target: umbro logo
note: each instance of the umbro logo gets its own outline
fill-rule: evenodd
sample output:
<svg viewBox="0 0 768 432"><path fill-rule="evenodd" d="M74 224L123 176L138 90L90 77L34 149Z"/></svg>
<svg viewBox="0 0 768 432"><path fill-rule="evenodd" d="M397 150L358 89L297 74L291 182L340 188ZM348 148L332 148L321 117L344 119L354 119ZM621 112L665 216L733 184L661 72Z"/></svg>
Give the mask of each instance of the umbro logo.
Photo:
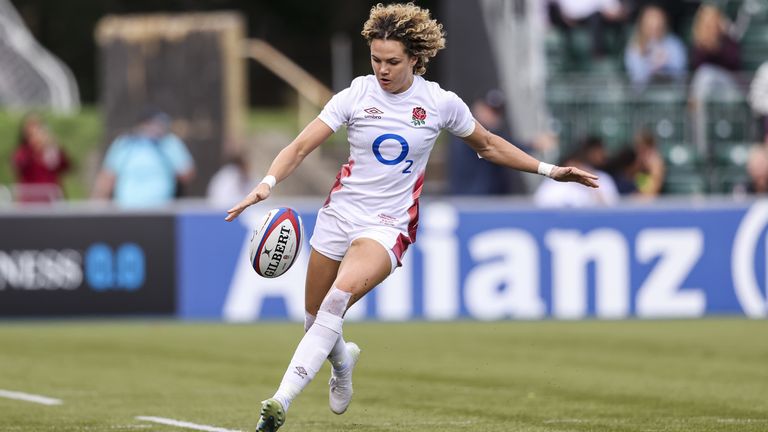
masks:
<svg viewBox="0 0 768 432"><path fill-rule="evenodd" d="M363 110L367 114L363 117L365 118L374 119L381 119L381 114L383 114L383 111L376 107L370 107Z"/></svg>
<svg viewBox="0 0 768 432"><path fill-rule="evenodd" d="M294 373L295 373L303 379L308 375L307 371L301 366L296 366L295 369Z"/></svg>

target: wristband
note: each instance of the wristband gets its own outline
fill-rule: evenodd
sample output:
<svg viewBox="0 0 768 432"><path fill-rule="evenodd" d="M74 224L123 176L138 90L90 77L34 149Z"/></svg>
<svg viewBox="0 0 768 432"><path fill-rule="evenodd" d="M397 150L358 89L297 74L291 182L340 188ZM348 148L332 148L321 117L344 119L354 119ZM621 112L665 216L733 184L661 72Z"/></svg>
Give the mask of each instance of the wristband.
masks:
<svg viewBox="0 0 768 432"><path fill-rule="evenodd" d="M550 164L543 162L539 162L538 168L537 170L538 174L550 177L552 172L555 167L555 165Z"/></svg>
<svg viewBox="0 0 768 432"><path fill-rule="evenodd" d="M275 177L271 175L268 175L264 177L260 183L264 183L269 185L271 190L276 184L276 179Z"/></svg>

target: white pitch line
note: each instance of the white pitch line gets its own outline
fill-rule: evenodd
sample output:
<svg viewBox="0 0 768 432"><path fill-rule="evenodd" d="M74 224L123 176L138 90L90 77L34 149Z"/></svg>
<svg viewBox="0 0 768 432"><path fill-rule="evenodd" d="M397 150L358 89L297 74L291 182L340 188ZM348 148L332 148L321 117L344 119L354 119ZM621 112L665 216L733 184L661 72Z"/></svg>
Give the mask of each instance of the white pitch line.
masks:
<svg viewBox="0 0 768 432"><path fill-rule="evenodd" d="M0 389L0 396L5 398L25 401L35 403L52 406L53 405L58 405L62 404L62 400L38 395L31 394Z"/></svg>
<svg viewBox="0 0 768 432"><path fill-rule="evenodd" d="M173 426L209 432L240 432L242 431L222 428L207 425L203 425L182 421L166 418L150 416L137 416L136 419L138 420L151 422Z"/></svg>

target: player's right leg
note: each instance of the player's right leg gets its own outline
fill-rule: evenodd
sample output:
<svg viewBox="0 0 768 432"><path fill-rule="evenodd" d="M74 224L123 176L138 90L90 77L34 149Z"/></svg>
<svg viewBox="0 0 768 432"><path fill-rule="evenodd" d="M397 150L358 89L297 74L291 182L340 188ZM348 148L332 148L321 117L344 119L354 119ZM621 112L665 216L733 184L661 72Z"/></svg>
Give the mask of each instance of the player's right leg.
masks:
<svg viewBox="0 0 768 432"><path fill-rule="evenodd" d="M312 316L311 321L316 316L321 304L331 287L336 278L341 261L333 259L312 248L311 249L305 285L305 311ZM311 326L311 322L305 329L305 332Z"/></svg>
<svg viewBox="0 0 768 432"><path fill-rule="evenodd" d="M342 299L343 305L332 311L327 307L323 308L325 300L336 276L340 262L327 257L312 248L307 271L305 301L306 312L305 321L305 334L299 344L277 391L273 397L262 402L260 417L256 428L257 432L275 432L284 424L287 411L292 401L314 377L322 365L324 359L329 357L341 336L341 325L343 313L346 309L349 298ZM343 347L343 355L346 356L346 347Z"/></svg>
<svg viewBox="0 0 768 432"><path fill-rule="evenodd" d="M341 414L345 411L351 397L351 372L360 354L360 349L355 343L345 341L342 332L337 340L328 357L332 367L331 377L329 381L329 406L334 413ZM305 333L312 326L321 304L336 279L340 262L326 256L312 249L308 269L305 290ZM350 385L345 386L348 381Z"/></svg>
<svg viewBox="0 0 768 432"><path fill-rule="evenodd" d="M391 271L391 261L385 249L377 241L366 239L359 239L354 241L344 257L342 264L347 263L339 273L333 285L321 303L315 322L306 333L297 347L277 391L273 397L265 402L263 407L267 417L263 415L258 424L265 426L256 431L273 431L282 425L286 411L292 402L312 380L322 366L342 332L343 316L353 299L358 300L387 277Z"/></svg>
<svg viewBox="0 0 768 432"><path fill-rule="evenodd" d="M342 307L325 308L325 314L322 306L335 278L342 258L348 246L347 229L340 225L342 221L327 214L320 210L314 232L310 242L312 246L307 274L305 305L306 309L305 326L305 334L296 350L289 366L274 397L266 400L262 404L261 414L256 430L262 432L274 432L285 422L285 416L291 402L312 379L323 363L336 346L341 334L341 325L348 300L341 299ZM338 292L331 303L339 303Z"/></svg>
<svg viewBox="0 0 768 432"><path fill-rule="evenodd" d="M307 273L305 288L305 332L308 331L314 322L321 304L331 287L337 275L340 264L340 261L328 257L317 251L313 248L311 252ZM350 361L347 351L346 343L343 338L343 333L339 338L328 356L334 370L340 370L346 367Z"/></svg>

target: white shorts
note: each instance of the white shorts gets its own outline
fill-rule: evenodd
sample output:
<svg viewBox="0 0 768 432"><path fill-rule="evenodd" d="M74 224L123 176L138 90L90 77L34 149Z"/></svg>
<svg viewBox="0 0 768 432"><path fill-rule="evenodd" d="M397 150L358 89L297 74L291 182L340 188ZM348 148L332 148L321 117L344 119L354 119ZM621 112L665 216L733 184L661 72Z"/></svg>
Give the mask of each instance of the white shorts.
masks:
<svg viewBox="0 0 768 432"><path fill-rule="evenodd" d="M391 272L401 265L401 261L406 249L412 242L406 233L393 227L383 226L369 226L358 224L347 220L322 207L319 211L310 244L313 249L325 256L336 261L341 261L353 241L359 238L366 238L374 240L381 244L389 254L391 265Z"/></svg>

